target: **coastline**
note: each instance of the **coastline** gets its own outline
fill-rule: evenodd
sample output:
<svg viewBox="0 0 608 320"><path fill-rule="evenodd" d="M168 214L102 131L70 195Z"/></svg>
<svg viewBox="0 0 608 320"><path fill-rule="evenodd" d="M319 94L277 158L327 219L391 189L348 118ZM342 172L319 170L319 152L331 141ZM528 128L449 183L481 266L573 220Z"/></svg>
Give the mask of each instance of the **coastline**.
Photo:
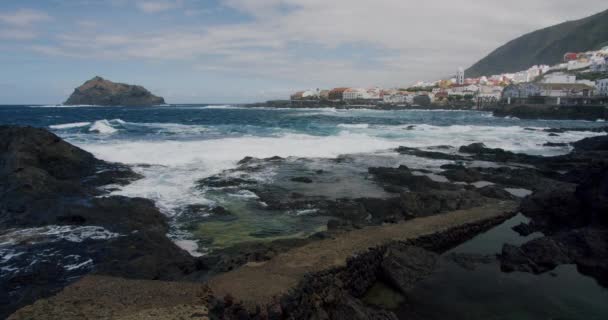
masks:
<svg viewBox="0 0 608 320"><path fill-rule="evenodd" d="M533 204L555 197L579 197L575 190L580 184L585 196L592 196L599 182L586 182L590 163L603 169L601 160L607 149L604 145L606 135L574 143L575 151L567 155L548 158L519 154L474 143L455 150L445 146L435 152L409 148L396 148L397 157L413 156L428 159L442 159L451 162L441 166L440 174L449 180L434 181L434 173L405 167L370 167L351 182L364 181L372 188L349 199L322 199L306 192L285 192L283 188L294 191L315 189L321 180L334 180L331 175L345 179L340 170L307 172L297 169L300 163L277 157L264 159L246 158L239 162L239 167L199 181L199 187L232 188L236 185L249 184L248 190L257 194L266 205L265 210L318 210L309 217L330 216L325 229L303 240L271 241L259 246L240 245L203 258L184 258L182 265L165 266L157 270L140 270L136 278L157 279L169 269L172 274L167 280L208 283L212 291L207 302L200 303L213 314L222 314L225 319L238 318L238 314L252 318L263 313L274 314L279 318L298 316L315 306L318 312L335 312L336 305L350 305L352 311L370 315L380 312L390 318L390 311L378 311L363 304L360 298L378 278L378 273L389 272L378 263L401 259L393 254L402 250L427 250L408 262L421 263L434 254L441 253L509 218L518 206L535 219L529 228L547 231L546 242L558 242L560 246L572 246L569 240L573 232L603 238L604 222L592 220L591 230L585 225L570 226L562 222L546 221L547 213L534 209ZM152 257L141 260L133 259L131 253L116 251L114 257L95 257L97 265L104 266L106 258L113 261L109 266L95 269L94 274L133 277L132 268L169 261L164 254L183 256L183 252L172 245L161 250L146 241L168 242L165 228L146 230L148 238L117 241L116 245L121 246L127 241L134 241L138 247L145 248ZM548 272L551 268L539 267L534 252L524 248L505 247L503 255L505 269L531 272ZM16 313L14 319L27 318L27 314L73 314L63 302L54 306L54 299L62 300L63 292L54 298L44 299ZM567 262L580 264L583 271L601 280L602 269L601 250L589 257L555 255L562 260L550 262L555 266ZM231 174L237 169L252 175L265 170L268 166L284 169L291 173L270 184L257 183ZM36 141L37 134L54 141L62 141L38 129L8 129L33 135L19 143L18 151L29 149L28 140ZM109 230L126 234L133 231L132 221L119 227L108 221L98 221ZM353 155L325 160L335 166L350 167L357 157ZM218 209L216 218L231 222L234 217L229 209ZM524 195L516 196L506 191L513 189L534 192L519 206L519 201ZM495 167L477 167L472 165L478 161L492 162ZM253 298L259 287L269 287L258 300ZM96 222L96 210L84 216L87 221ZM113 206L136 200L114 198ZM498 203L512 203L495 211L488 209ZM559 237L549 232L555 225L561 226ZM116 179L110 170L110 176L100 180L110 184ZM142 282L134 284L133 291L148 286ZM339 256L334 256L338 243L344 247ZM580 208L574 207L567 212L575 217ZM475 186L478 181L488 181L493 185ZM191 311L201 317L207 317L207 313ZM53 290L38 297L42 298L57 292ZM74 224L75 218L61 223ZM72 284L64 291L73 293ZM101 305L90 309L93 315ZM578 252L579 248L573 247L568 252ZM72 306L79 298L70 298ZM588 212L602 211L601 206ZM56 152L44 149L35 152ZM76 150L75 154L89 155ZM427 225L423 221L436 221Z"/></svg>

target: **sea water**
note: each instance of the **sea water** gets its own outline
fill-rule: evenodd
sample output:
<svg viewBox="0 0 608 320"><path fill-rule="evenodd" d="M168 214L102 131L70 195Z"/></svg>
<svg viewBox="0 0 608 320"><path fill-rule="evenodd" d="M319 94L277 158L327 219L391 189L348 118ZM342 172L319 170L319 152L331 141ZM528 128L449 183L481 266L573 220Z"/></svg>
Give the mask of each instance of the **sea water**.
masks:
<svg viewBox="0 0 608 320"><path fill-rule="evenodd" d="M369 164L390 166L399 164L392 159L400 158L392 149L400 146L426 148L437 146L457 147L476 142L482 142L491 147L530 154L549 156L568 153L572 147L544 147L545 142L571 142L599 134L591 131L569 131L552 137L542 128L570 127L588 128L601 127L602 123L586 121L552 121L508 119L494 117L488 112L464 111L421 111L417 110L387 111L364 109L351 110L323 109L296 109L248 108L236 106L190 105L172 105L159 107L124 107L0 106L0 124L28 125L45 128L103 160L128 164L144 178L116 189L111 194L148 198L154 200L158 208L173 221L178 221L183 208L192 205L212 206L217 205L228 206L239 215L240 222L210 222L194 228L175 228L173 236L178 243L195 254L205 253L193 242L212 234L218 239L215 244L233 244L240 239L255 240L255 235L264 233L263 226L276 231L277 237L264 237L270 239L294 236L306 236L323 226L326 221L317 217L306 219L306 213L275 212L271 215L256 210L249 205L256 195L243 190L227 195L197 187L197 181L235 167L238 161L247 156L262 158L277 156L293 159L315 159L322 165L322 160L351 154L368 156L332 170L350 170L358 164L363 172ZM416 158L406 164L411 167L438 168L444 161ZM269 184L281 173L271 169L257 177Z"/></svg>

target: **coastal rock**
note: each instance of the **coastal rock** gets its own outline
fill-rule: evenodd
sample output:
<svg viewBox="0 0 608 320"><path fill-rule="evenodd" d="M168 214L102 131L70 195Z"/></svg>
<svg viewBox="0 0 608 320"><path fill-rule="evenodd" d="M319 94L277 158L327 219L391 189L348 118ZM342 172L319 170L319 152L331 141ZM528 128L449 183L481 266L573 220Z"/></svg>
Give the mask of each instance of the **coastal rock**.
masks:
<svg viewBox="0 0 608 320"><path fill-rule="evenodd" d="M608 151L608 136L598 136L596 137L592 137L583 139L573 143L574 149L575 152L592 151Z"/></svg>
<svg viewBox="0 0 608 320"><path fill-rule="evenodd" d="M12 271L0 274L0 287L11 294L0 309L0 318L22 305L51 294L89 272L133 278L174 280L203 267L186 252L177 247L166 235L169 229L166 219L150 200L117 196L99 197L104 191L98 188L103 183L123 183L138 177L133 172L124 166L95 159L91 154L67 143L55 135L42 129L27 127L0 126L0 220L1 236L13 237L5 232L13 230L34 240L27 247L18 242L10 245L11 241L3 242L3 250L13 250L16 254L9 254L9 259L0 263L9 263ZM45 237L63 234L67 236L46 242ZM80 233L70 234L69 230L84 230ZM42 255L38 260L36 255Z"/></svg>
<svg viewBox="0 0 608 320"><path fill-rule="evenodd" d="M477 160L496 162L514 162L533 163L537 161L541 158L524 154L515 153L498 148L490 148L486 147L483 143L472 143L472 144L459 147L459 152L464 153L470 154Z"/></svg>
<svg viewBox="0 0 608 320"><path fill-rule="evenodd" d="M374 176L379 181L383 183L395 186L401 186L406 187L411 191L447 190L456 190L462 187L451 184L434 181L427 176L421 175L414 175L408 167L404 166L397 167L399 168L373 167L368 169L368 172Z"/></svg>
<svg viewBox="0 0 608 320"><path fill-rule="evenodd" d="M150 106L164 104L164 98L155 96L142 86L124 84L122 83L115 83L97 76L75 89L71 96L67 100L64 105L90 105L113 106Z"/></svg>
<svg viewBox="0 0 608 320"><path fill-rule="evenodd" d="M544 237L527 242L519 248L508 244L504 244L501 256L501 268L505 271L521 271L537 273L541 273L553 270L557 265L568 263L571 261L566 249L560 243L549 237Z"/></svg>
<svg viewBox="0 0 608 320"><path fill-rule="evenodd" d="M311 178L307 177L294 177L290 179L292 182L305 183L309 184L313 182L313 180Z"/></svg>
<svg viewBox="0 0 608 320"><path fill-rule="evenodd" d="M402 193L400 197L400 205L405 215L415 217L433 215L448 211L466 209L482 205L487 200L478 193L471 191L437 191L425 193L415 192Z"/></svg>
<svg viewBox="0 0 608 320"><path fill-rule="evenodd" d="M416 283L430 275L436 268L438 264L438 256L437 254L415 246L405 246L401 247L395 246L388 249L384 256L382 261L381 272L383 278L394 287L405 293L409 289L413 287Z"/></svg>
<svg viewBox="0 0 608 320"><path fill-rule="evenodd" d="M478 265L485 264L490 264L496 260L496 255L486 255L466 253L452 253L445 256L448 260L452 261L461 267L468 270L474 271Z"/></svg>

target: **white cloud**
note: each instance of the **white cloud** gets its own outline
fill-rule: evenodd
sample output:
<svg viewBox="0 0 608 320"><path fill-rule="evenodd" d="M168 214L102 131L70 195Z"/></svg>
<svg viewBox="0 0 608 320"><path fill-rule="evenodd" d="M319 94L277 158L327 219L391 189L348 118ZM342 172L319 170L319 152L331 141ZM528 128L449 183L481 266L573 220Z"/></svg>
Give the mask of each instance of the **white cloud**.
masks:
<svg viewBox="0 0 608 320"><path fill-rule="evenodd" d="M37 23L49 21L52 20L50 16L44 12L27 9L21 9L11 13L0 13L0 23L11 25L17 27L29 27Z"/></svg>
<svg viewBox="0 0 608 320"><path fill-rule="evenodd" d="M446 1L378 0L222 0L223 6L250 16L247 21L217 24L213 26L178 26L174 28L129 34L103 34L81 31L60 36L56 45L34 47L38 52L88 58L174 60L191 64L201 70L230 73L236 76L244 74L276 79L286 79L318 85L400 85L423 79L429 80L451 74L457 67L470 65L497 46L527 32L571 19L579 18L599 11L605 0L588 0L585 6L572 4L570 0L544 0L480 1L476 0ZM192 8L190 2L160 0L135 2L144 13L156 13L184 7L184 14L199 8ZM362 59L355 58L344 48L362 49ZM302 47L322 53L316 57L307 57ZM323 57L323 52L334 52L339 47L337 56Z"/></svg>
<svg viewBox="0 0 608 320"><path fill-rule="evenodd" d="M30 40L36 38L38 34L35 31L31 30L26 30L9 28L7 29L1 29L0 32L0 39L11 40Z"/></svg>
<svg viewBox="0 0 608 320"><path fill-rule="evenodd" d="M165 11L172 10L178 8L182 6L182 2L180 0L170 1L166 0L164 1L137 1L136 5L138 9L146 13L157 13Z"/></svg>

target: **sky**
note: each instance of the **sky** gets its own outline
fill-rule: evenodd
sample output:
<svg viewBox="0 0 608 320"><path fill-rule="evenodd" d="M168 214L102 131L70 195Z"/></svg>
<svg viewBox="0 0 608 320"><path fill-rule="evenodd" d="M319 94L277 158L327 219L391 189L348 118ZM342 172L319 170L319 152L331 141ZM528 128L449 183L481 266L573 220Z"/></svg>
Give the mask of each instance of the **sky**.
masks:
<svg viewBox="0 0 608 320"><path fill-rule="evenodd" d="M55 104L65 101L74 88L96 75L118 82L143 85L155 94L163 96L168 103L242 103L285 98L295 90L346 86L361 87L404 87L421 80L428 81L453 75L459 67L468 67L502 44L528 32L562 22L581 18L608 9L605 0L589 0L582 2L567 0L464 0L456 1L434 0L182 0L0 0L0 104Z"/></svg>

